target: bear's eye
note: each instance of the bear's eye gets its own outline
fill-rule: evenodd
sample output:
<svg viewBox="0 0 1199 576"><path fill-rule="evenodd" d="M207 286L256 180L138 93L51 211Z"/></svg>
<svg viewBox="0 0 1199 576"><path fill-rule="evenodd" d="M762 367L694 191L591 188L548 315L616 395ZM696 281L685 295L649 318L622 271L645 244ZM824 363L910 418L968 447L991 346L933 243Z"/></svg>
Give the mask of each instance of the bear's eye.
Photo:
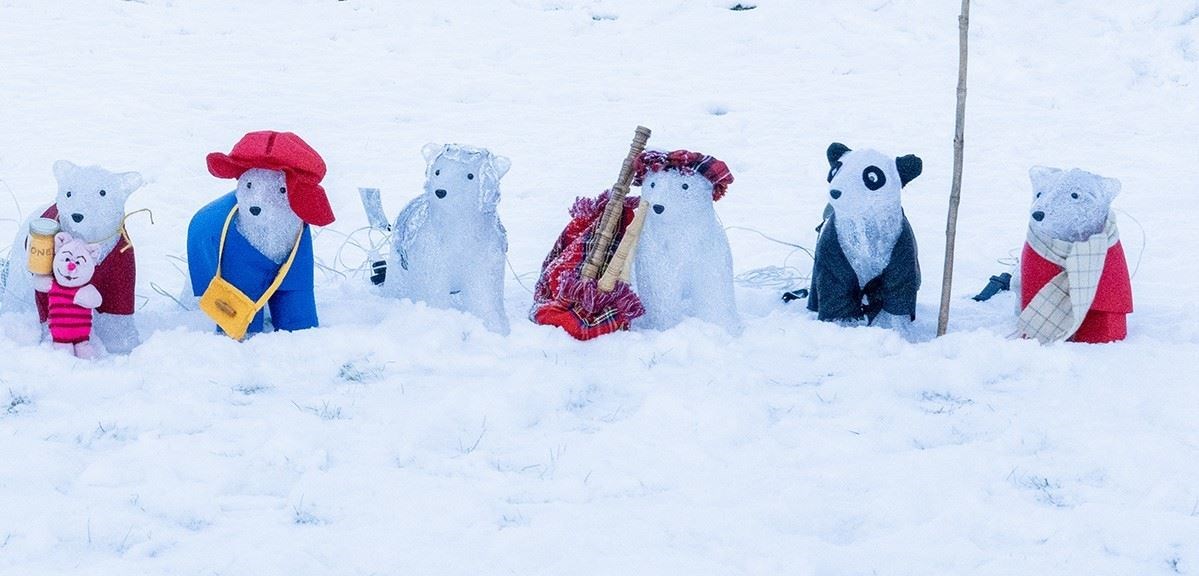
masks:
<svg viewBox="0 0 1199 576"><path fill-rule="evenodd" d="M99 191L99 195L102 197L106 196L106 190L102 189L100 190Z"/></svg>
<svg viewBox="0 0 1199 576"><path fill-rule="evenodd" d="M650 187L651 188L655 188L656 186L656 182L651 182Z"/></svg>
<svg viewBox="0 0 1199 576"><path fill-rule="evenodd" d="M832 165L828 174L827 180L830 184L831 182L839 171L843 164L839 161Z"/></svg>
<svg viewBox="0 0 1199 576"><path fill-rule="evenodd" d="M685 183L683 183L681 187L684 191L685 190L689 189L689 184Z"/></svg>
<svg viewBox="0 0 1199 576"><path fill-rule="evenodd" d="M278 191L282 194L286 194L286 188L284 187L280 187Z"/></svg>
<svg viewBox="0 0 1199 576"><path fill-rule="evenodd" d="M71 191L67 191L65 194L66 197L69 198L72 196L72 192Z"/></svg>
<svg viewBox="0 0 1199 576"><path fill-rule="evenodd" d="M440 170L438 169L439 170L435 170L435 176L439 176L440 174Z"/></svg>
<svg viewBox="0 0 1199 576"><path fill-rule="evenodd" d="M467 176L468 180L473 180L475 176L473 173L468 173Z"/></svg>
<svg viewBox="0 0 1199 576"><path fill-rule="evenodd" d="M865 186L872 191L877 191L886 184L886 177L881 169L875 166L868 166L863 172L862 176Z"/></svg>
<svg viewBox="0 0 1199 576"><path fill-rule="evenodd" d="M252 182L247 181L246 183L246 187L247 189L251 189L252 187Z"/></svg>
<svg viewBox="0 0 1199 576"><path fill-rule="evenodd" d="M1042 192L1038 192L1035 194L1035 198L1040 198L1042 194Z"/></svg>
<svg viewBox="0 0 1199 576"><path fill-rule="evenodd" d="M1075 192L1071 194L1072 199L1077 199L1079 198L1079 194L1076 192Z"/></svg>

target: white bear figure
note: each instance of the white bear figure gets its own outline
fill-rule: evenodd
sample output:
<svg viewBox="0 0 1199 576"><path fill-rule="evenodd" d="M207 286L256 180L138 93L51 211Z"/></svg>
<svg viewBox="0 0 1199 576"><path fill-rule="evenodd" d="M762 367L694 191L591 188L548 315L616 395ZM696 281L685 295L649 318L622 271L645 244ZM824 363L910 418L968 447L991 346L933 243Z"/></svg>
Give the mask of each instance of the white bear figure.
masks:
<svg viewBox="0 0 1199 576"><path fill-rule="evenodd" d="M1026 240L1021 256L1017 288L1021 310L1017 328L1021 335L1044 342L1064 340L1091 343L1114 342L1127 336L1127 315L1133 311L1131 280L1115 217L1111 212L1111 203L1121 189L1120 181L1076 169L1067 171L1037 166L1029 170L1034 194Z"/></svg>
<svg viewBox="0 0 1199 576"><path fill-rule="evenodd" d="M127 353L141 342L133 317L136 280L136 264L133 248L121 233L128 197L144 183L137 172L114 173L97 166L81 167L61 159L52 166L59 187L55 204L44 211L32 214L30 220L38 216L56 218L62 231L87 243L100 245L94 282L105 302L98 308L94 324L95 335L109 353ZM19 231L10 258L12 264L2 310L6 312L32 309L35 299L28 272L24 272L25 253L28 239L28 220Z"/></svg>
<svg viewBox="0 0 1199 576"><path fill-rule="evenodd" d="M731 251L726 234L717 217L714 206L714 185L701 173L667 167L661 170L648 172L641 183L642 199L649 205L639 243L634 254L634 286L646 311L644 316L634 321L634 326L659 330L673 327L687 317L695 317L718 325L735 334L741 326L734 298Z"/></svg>
<svg viewBox="0 0 1199 576"><path fill-rule="evenodd" d="M36 291L48 295L48 329L56 349L65 350L80 358L88 359L94 357L95 353L89 341L93 322L93 310L103 303L102 295L92 283L100 253L100 245L86 243L64 232L60 232L54 236L55 251L51 275L34 275L33 284Z"/></svg>
<svg viewBox="0 0 1199 576"><path fill-rule="evenodd" d="M1102 231L1109 218L1111 204L1122 186L1118 180L1101 176L1077 169L1067 171L1035 165L1030 171L1034 195L1029 226L1051 238L1073 242L1080 242Z"/></svg>
<svg viewBox="0 0 1199 576"><path fill-rule="evenodd" d="M864 319L872 325L895 328L908 333L915 314L916 293L920 285L920 272L915 237L903 211L900 190L922 172L922 161L915 155L892 157L873 150L851 150L841 143L834 143L826 150L829 163L829 201L816 249L808 308L817 312L820 320L856 322Z"/></svg>
<svg viewBox="0 0 1199 576"><path fill-rule="evenodd" d="M283 263L294 247L296 239L303 226L303 221L293 210L288 199L286 185L286 176L283 171L257 168L252 168L244 172L239 178L235 193L238 209L238 217L234 220L237 229L255 249L277 264Z"/></svg>
<svg viewBox="0 0 1199 576"><path fill-rule="evenodd" d="M510 160L484 149L454 144L443 145L428 144L421 149L427 164L425 191L409 203L399 215L393 228L392 249L388 261L384 291L395 297L423 301L434 307L458 309L481 317L489 330L505 334L510 330L503 303L505 257L507 249L506 232L496 211L500 196L500 180L510 168Z"/></svg>

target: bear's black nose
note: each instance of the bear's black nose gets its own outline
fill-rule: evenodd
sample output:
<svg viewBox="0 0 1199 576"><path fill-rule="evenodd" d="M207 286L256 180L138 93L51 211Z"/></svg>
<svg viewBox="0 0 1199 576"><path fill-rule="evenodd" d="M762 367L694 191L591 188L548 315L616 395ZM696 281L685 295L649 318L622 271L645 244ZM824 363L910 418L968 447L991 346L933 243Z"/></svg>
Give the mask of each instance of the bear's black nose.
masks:
<svg viewBox="0 0 1199 576"><path fill-rule="evenodd" d="M834 199L838 199L842 194L843 193L839 190L834 189L830 190L830 196Z"/></svg>
<svg viewBox="0 0 1199 576"><path fill-rule="evenodd" d="M1032 213L1032 215L1033 219L1039 222L1043 220L1045 216L1044 212L1042 211L1036 211Z"/></svg>
<svg viewBox="0 0 1199 576"><path fill-rule="evenodd" d="M443 189L438 189L436 191L435 189L435 194L438 198L442 198L446 197L447 191Z"/></svg>
<svg viewBox="0 0 1199 576"><path fill-rule="evenodd" d="M654 204L652 207L655 213L660 214L664 213L665 207L662 205L658 204Z"/></svg>
<svg viewBox="0 0 1199 576"><path fill-rule="evenodd" d="M250 213L254 216L258 216L261 212L261 208L257 206L251 206L249 209Z"/></svg>
<svg viewBox="0 0 1199 576"><path fill-rule="evenodd" d="M84 215L79 213L73 213L71 216L72 220L76 223L80 223L84 219Z"/></svg>

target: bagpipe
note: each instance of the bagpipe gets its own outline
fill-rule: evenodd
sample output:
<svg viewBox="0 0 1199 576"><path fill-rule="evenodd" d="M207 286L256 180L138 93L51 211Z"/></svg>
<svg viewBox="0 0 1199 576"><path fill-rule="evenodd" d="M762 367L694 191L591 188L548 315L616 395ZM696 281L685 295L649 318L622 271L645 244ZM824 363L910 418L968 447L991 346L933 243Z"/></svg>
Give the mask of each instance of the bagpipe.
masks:
<svg viewBox="0 0 1199 576"><path fill-rule="evenodd" d="M534 292L534 303L529 319L539 324L559 326L578 340L587 340L619 330L628 329L632 321L646 313L641 301L630 284L631 257L638 240L647 208L646 204L635 197L627 197L634 174L634 162L645 149L651 130L638 126L616 182L611 189L594 198L578 198L570 211L571 219L542 264L541 273Z"/></svg>

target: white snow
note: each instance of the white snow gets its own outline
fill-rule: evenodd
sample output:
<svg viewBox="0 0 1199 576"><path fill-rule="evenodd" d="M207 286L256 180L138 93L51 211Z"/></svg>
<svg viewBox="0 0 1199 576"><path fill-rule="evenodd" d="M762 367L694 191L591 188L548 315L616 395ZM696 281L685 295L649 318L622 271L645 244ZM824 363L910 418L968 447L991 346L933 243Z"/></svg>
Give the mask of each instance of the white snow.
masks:
<svg viewBox="0 0 1199 576"><path fill-rule="evenodd" d="M142 173L147 182L127 208L152 207L156 221L129 219L139 263L141 345L131 354L86 363L51 350L27 316L0 316L0 574L1191 574L1199 572L1199 319L1195 304L1199 138L1199 2L974 1L966 164L950 335L933 340L951 167L958 3L932 0L867 0L831 3L757 0L754 10L730 11L733 0L494 0L468 3L305 0L44 2L0 0L0 195L11 191L23 212L0 200L0 239L15 235L10 221L54 197L53 162L60 158ZM425 166L418 152L426 141L482 142L513 159L500 211L509 233L511 266L528 287L578 195L595 195L613 182L636 124L654 128L651 147L698 149L727 161L737 179L718 211L723 222L811 247L827 194L825 149L832 140L920 155L925 172L903 192L925 270L913 343L890 331L819 323L797 303L782 305L777 290L737 287L743 335L690 319L668 331L621 333L584 343L524 320L531 296L509 275L505 294L511 335L492 334L473 316L382 297L361 274L318 273L321 329L235 341L213 334L209 320L160 294L179 294L186 224L195 210L228 190L229 182L208 176L203 157L258 129L294 130L324 155L337 222L314 240L319 259L342 270L367 258L341 238L366 224L355 188L379 186L391 212L419 193ZM969 300L1020 246L1028 224L1030 165L1075 166L1123 181L1119 212L1137 299L1127 342L1099 346L1015 341L1012 294L981 304ZM729 229L735 273L786 262L806 270L811 262L744 229Z"/></svg>

